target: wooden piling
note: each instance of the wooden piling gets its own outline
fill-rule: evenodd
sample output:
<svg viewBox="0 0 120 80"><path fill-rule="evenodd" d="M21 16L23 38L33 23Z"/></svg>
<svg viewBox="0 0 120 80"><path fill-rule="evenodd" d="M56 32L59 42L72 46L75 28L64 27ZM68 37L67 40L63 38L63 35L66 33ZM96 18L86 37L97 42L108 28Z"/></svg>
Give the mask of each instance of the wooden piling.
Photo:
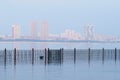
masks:
<svg viewBox="0 0 120 80"><path fill-rule="evenodd" d="M74 48L74 65L76 62L76 48Z"/></svg>
<svg viewBox="0 0 120 80"><path fill-rule="evenodd" d="M14 65L16 65L16 48L14 48Z"/></svg>
<svg viewBox="0 0 120 80"><path fill-rule="evenodd" d="M46 57L47 51L45 47L45 49L45 66L46 64Z"/></svg>
<svg viewBox="0 0 120 80"><path fill-rule="evenodd" d="M88 50L88 62L90 65L90 47Z"/></svg>
<svg viewBox="0 0 120 80"><path fill-rule="evenodd" d="M48 47L48 55L50 53L50 49Z"/></svg>
<svg viewBox="0 0 120 80"><path fill-rule="evenodd" d="M61 58L62 60L62 56L61 47L59 51L60 59L60 65L62 63Z"/></svg>
<svg viewBox="0 0 120 80"><path fill-rule="evenodd" d="M61 57L62 57L61 61L63 64L63 50L65 49L61 48Z"/></svg>
<svg viewBox="0 0 120 80"><path fill-rule="evenodd" d="M104 65L104 55L105 57L104 52L104 47L102 50L102 62Z"/></svg>
<svg viewBox="0 0 120 80"><path fill-rule="evenodd" d="M4 63L6 66L6 63L7 51L5 47L4 54Z"/></svg>
<svg viewBox="0 0 120 80"><path fill-rule="evenodd" d="M60 64L64 63L63 62L63 51L61 47L60 49Z"/></svg>
<svg viewBox="0 0 120 80"><path fill-rule="evenodd" d="M116 64L117 56L117 48L115 48L115 62Z"/></svg>
<svg viewBox="0 0 120 80"><path fill-rule="evenodd" d="M50 51L52 51L48 48L47 54L46 57L47 55L46 59L46 63L48 63L49 65L50 54L51 56Z"/></svg>
<svg viewBox="0 0 120 80"><path fill-rule="evenodd" d="M32 66L34 63L34 48L32 48Z"/></svg>

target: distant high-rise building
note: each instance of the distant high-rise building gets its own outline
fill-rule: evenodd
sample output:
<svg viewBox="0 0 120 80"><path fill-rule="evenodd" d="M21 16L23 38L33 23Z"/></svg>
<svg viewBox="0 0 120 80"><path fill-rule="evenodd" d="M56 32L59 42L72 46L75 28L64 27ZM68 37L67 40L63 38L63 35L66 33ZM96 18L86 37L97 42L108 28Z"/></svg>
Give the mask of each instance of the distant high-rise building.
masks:
<svg viewBox="0 0 120 80"><path fill-rule="evenodd" d="M16 24L14 25L12 25L12 38L15 39L19 39L20 37L20 26Z"/></svg>
<svg viewBox="0 0 120 80"><path fill-rule="evenodd" d="M40 39L43 40L48 40L49 36L48 29L48 22L42 22L40 29Z"/></svg>
<svg viewBox="0 0 120 80"><path fill-rule="evenodd" d="M30 25L30 38L32 39L36 39L37 37L37 23L36 22L32 22Z"/></svg>
<svg viewBox="0 0 120 80"><path fill-rule="evenodd" d="M93 26L92 25L88 25L86 26L85 27L85 39L88 40L93 40L94 36L93 30Z"/></svg>

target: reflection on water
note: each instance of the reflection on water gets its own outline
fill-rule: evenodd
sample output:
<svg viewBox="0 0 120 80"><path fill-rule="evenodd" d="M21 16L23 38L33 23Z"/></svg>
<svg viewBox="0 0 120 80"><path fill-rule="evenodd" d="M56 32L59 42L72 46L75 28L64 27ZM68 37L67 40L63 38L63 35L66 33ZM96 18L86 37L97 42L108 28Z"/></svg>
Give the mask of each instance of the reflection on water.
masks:
<svg viewBox="0 0 120 80"><path fill-rule="evenodd" d="M30 50L16 50L16 48L13 50L1 50L0 53L0 65L6 64L4 65L10 65L15 64L13 65L20 64L33 64L31 65L38 64L62 64L66 62L74 63L82 61L84 61L88 62L89 65L93 60L95 62L96 61L104 63L106 61L114 61L115 63L120 60L120 50L115 48L116 49L57 49L53 50L55 49L51 49L47 48L49 49L37 50L32 49Z"/></svg>
<svg viewBox="0 0 120 80"><path fill-rule="evenodd" d="M120 49L97 49L62 49L64 48L58 49L52 49L46 48L48 49L37 50L39 49L21 50L16 49L12 50L6 50L8 49L2 50L0 52L0 74L1 80L27 80L50 80L92 80L119 80L120 78L119 76L120 72Z"/></svg>

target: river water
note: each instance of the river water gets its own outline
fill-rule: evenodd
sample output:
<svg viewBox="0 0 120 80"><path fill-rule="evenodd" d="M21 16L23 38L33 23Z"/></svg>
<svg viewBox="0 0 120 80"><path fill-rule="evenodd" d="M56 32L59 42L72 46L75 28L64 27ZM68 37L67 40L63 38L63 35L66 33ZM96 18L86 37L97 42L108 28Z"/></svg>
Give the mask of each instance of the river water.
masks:
<svg viewBox="0 0 120 80"><path fill-rule="evenodd" d="M16 42L12 43L0 43L1 47L0 45L1 52L0 50L0 80L120 80L120 48L119 43L73 43L24 43L26 42L19 43ZM43 48L50 48L49 52L48 49L46 51L47 57L45 57L45 49ZM33 56L31 48L34 48L34 58ZM16 48L16 54L15 56L14 52L13 48ZM4 48L6 48L6 56L5 53ZM64 48L63 49L61 52L60 48ZM76 48L75 50L73 49Z"/></svg>
<svg viewBox="0 0 120 80"><path fill-rule="evenodd" d="M81 49L91 48L95 49L108 48L106 49L120 48L120 43L84 43L80 42L82 43L74 42L69 43L71 42L59 42L61 43L55 42L0 42L0 49L5 49L3 48L11 49L15 48L22 49L29 49L33 48L40 49L48 48L59 49L59 48L70 49L76 48Z"/></svg>

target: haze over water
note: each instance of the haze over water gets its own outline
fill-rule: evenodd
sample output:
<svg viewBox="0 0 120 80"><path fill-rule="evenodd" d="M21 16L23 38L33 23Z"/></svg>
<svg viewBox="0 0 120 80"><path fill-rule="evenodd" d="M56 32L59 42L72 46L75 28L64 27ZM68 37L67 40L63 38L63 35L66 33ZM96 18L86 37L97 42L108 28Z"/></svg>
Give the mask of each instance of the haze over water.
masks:
<svg viewBox="0 0 120 80"><path fill-rule="evenodd" d="M13 42L7 42L1 41L0 44L0 80L120 80L120 43L79 43L63 42L59 43L55 42ZM21 31L19 32L19 28L17 32L14 27L13 33L19 33L20 35L15 34L17 39L20 36L30 37L30 23L33 21L37 22L37 29L33 33L38 35L39 37L41 22L46 21L48 22L48 32L56 35L62 33L67 29L73 30L81 35L84 35L84 26L89 24L94 26L95 32L93 29L93 34L95 34L98 38L102 38L97 36L98 35L111 35L115 36L120 37L120 9L120 0L0 0L0 39L5 39L13 37L12 34L11 26L15 24L20 25Z"/></svg>

